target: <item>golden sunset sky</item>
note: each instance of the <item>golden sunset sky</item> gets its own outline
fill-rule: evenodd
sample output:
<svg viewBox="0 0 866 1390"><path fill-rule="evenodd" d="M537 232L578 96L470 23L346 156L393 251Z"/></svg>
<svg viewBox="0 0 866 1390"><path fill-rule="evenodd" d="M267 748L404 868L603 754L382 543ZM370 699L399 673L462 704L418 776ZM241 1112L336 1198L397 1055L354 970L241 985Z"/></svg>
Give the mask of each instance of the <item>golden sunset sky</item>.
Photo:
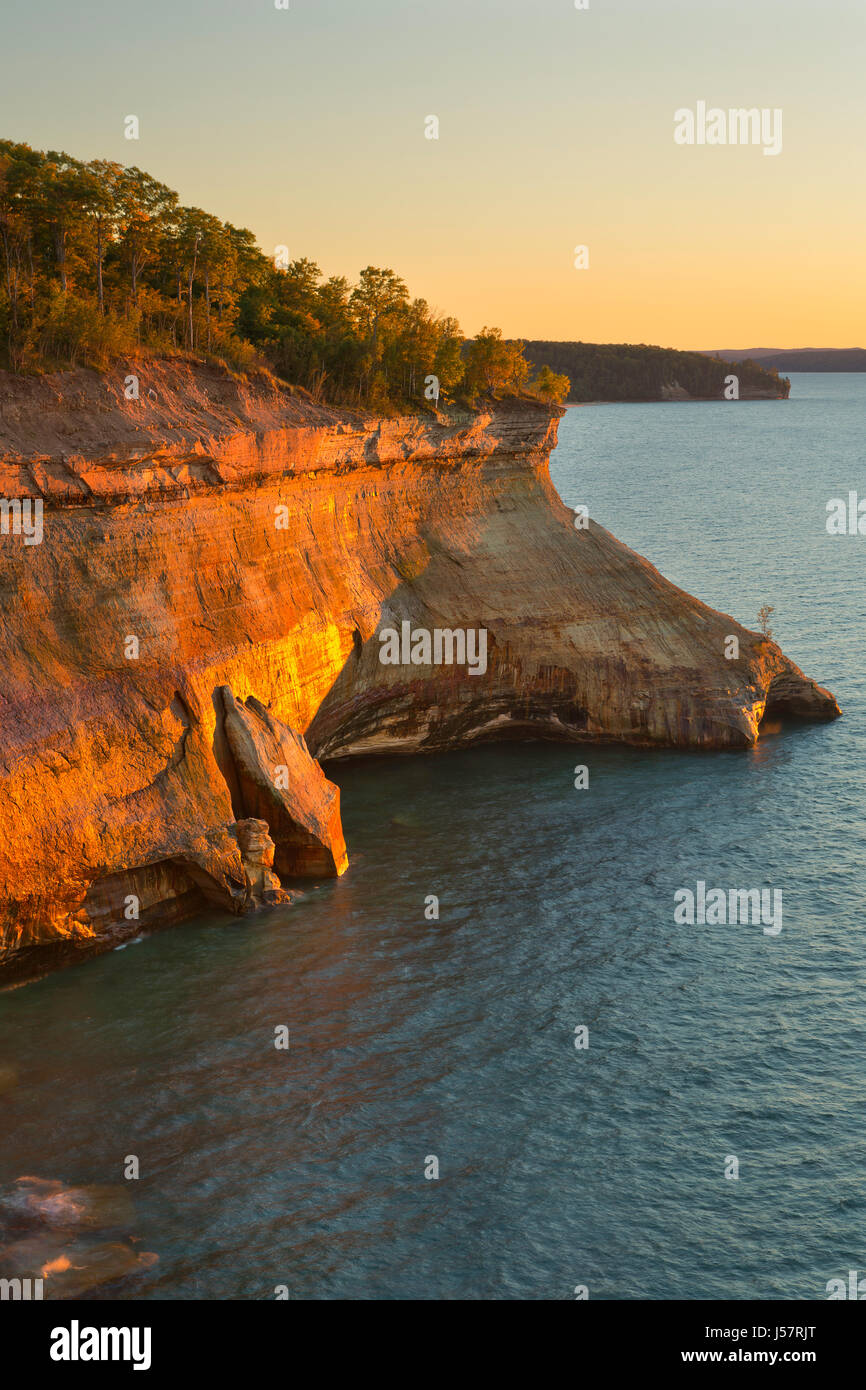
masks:
<svg viewBox="0 0 866 1390"><path fill-rule="evenodd" d="M83 8L51 0L7 14L0 72L0 134L36 146L139 165L177 190L182 200L252 230L269 254L278 243L351 280L366 263L391 267L436 308L456 316L468 334L495 323L509 336L659 343L673 347L722 348L866 345L866 180L866 3L862 0L657 0L590 0L586 11L569 0L291 0L283 11L270 0L152 0L146 6L97 0ZM760 146L677 146L673 112L700 102L719 107L782 108L783 148L767 157ZM124 139L124 116L140 119L140 140ZM589 270L572 266L577 244L589 246ZM424 138L428 115L439 118L439 140Z"/></svg>

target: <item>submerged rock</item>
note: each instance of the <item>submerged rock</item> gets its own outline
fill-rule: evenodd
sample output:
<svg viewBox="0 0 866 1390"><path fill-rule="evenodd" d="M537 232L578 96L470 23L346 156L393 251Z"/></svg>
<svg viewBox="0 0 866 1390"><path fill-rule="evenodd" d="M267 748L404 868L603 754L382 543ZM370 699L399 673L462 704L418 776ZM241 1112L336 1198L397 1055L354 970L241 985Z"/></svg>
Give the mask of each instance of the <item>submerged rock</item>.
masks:
<svg viewBox="0 0 866 1390"><path fill-rule="evenodd" d="M89 1230L124 1227L134 1220L134 1206L126 1189L119 1186L68 1186L59 1181L30 1176L18 1178L13 1188L0 1195L0 1219L9 1224L25 1226L42 1225L58 1229L84 1229Z"/></svg>
<svg viewBox="0 0 866 1390"><path fill-rule="evenodd" d="M60 1241L46 1235L36 1235L0 1248L0 1278L36 1281L42 1280L42 1300L79 1298L98 1288L144 1273L158 1262L158 1256L152 1252L137 1251L129 1244L122 1242L101 1243L66 1240Z"/></svg>
<svg viewBox="0 0 866 1390"><path fill-rule="evenodd" d="M134 1237L124 1234L135 1222L135 1210L128 1192L120 1186L69 1186L59 1181L26 1175L0 1194L0 1279L41 1281L41 1298L76 1298L102 1286L145 1272L159 1260L157 1254L134 1249ZM40 1297L30 1289L29 1297ZM114 1238L105 1241L107 1232Z"/></svg>

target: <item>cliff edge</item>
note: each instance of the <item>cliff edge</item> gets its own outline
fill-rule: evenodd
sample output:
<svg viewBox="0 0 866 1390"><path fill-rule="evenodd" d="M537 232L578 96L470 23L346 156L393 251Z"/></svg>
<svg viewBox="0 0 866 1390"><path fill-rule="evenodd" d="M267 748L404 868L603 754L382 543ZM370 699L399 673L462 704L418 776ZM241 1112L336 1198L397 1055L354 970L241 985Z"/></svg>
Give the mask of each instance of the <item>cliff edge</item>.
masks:
<svg viewBox="0 0 866 1390"><path fill-rule="evenodd" d="M319 405L264 376L243 381L218 368L180 361L139 361L105 375L83 370L32 379L0 373L0 660L0 777L4 818L0 870L0 952L8 962L20 948L62 942L102 948L137 931L142 921L177 920L210 901L236 912L282 897L295 879L341 873L346 865L337 791L315 761L363 753L444 749L501 737L606 740L685 747L746 747L757 740L764 716L828 719L840 714L834 697L801 673L774 644L679 590L595 522L579 531L548 478L561 409L525 399L494 402L477 412L380 419ZM739 659L724 656L731 634L739 641Z"/></svg>

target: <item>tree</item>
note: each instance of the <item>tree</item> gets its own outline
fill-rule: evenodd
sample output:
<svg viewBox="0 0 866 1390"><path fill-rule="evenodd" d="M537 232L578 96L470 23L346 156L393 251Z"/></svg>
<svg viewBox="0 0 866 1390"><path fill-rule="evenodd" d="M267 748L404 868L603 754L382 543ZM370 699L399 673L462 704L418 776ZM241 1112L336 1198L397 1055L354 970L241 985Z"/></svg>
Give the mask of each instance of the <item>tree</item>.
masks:
<svg viewBox="0 0 866 1390"><path fill-rule="evenodd" d="M519 341L502 339L501 329L484 327L469 345L466 356L465 381L470 395L483 391L494 395L497 391L519 392L524 386L529 374L529 365L523 354L524 344Z"/></svg>
<svg viewBox="0 0 866 1390"><path fill-rule="evenodd" d="M554 373L548 365L542 365L534 381L530 383L528 390L539 398L553 403L560 404L568 397L571 385L568 375Z"/></svg>
<svg viewBox="0 0 866 1390"><path fill-rule="evenodd" d="M14 342L18 327L18 306L26 270L23 260L26 245L31 244L32 228L24 195L27 173L32 172L32 163L26 157L33 154L27 146L17 146L4 140L0 145L0 239L3 243L6 291L8 302L10 356L14 351Z"/></svg>
<svg viewBox="0 0 866 1390"><path fill-rule="evenodd" d="M60 277L61 291L66 295L68 288L67 257L70 233L81 226L86 217L85 207L87 190L90 182L84 166L65 153L49 151L43 166L39 189L41 219L50 236L54 259Z"/></svg>
<svg viewBox="0 0 866 1390"><path fill-rule="evenodd" d="M437 334L438 338L434 360L433 371L439 381L441 390L451 394L459 387L464 375L463 345L465 340L458 321L452 317L445 317L437 321Z"/></svg>
<svg viewBox="0 0 866 1390"><path fill-rule="evenodd" d="M350 304L362 334L369 336L375 349L378 342L380 327L402 309L408 301L408 291L404 282L391 270L367 266L360 274L360 281L350 296Z"/></svg>
<svg viewBox="0 0 866 1390"><path fill-rule="evenodd" d="M157 255L164 231L175 218L178 204L177 193L134 166L124 169L118 181L117 190L120 244L123 255L129 265L132 303L136 304L139 278L143 270Z"/></svg>
<svg viewBox="0 0 866 1390"><path fill-rule="evenodd" d="M432 371L438 344L437 326L424 299L416 299L399 310L394 316L390 338L383 352L386 379L399 386L402 394L409 398L416 396L426 374Z"/></svg>
<svg viewBox="0 0 866 1390"><path fill-rule="evenodd" d="M362 270L358 286L352 291L349 303L364 350L361 360L361 375L359 383L359 398L364 388L369 396L375 382L378 399L387 388L387 377L379 370L383 349L383 339L387 341L389 330L408 301L408 291L404 282L391 270L368 266Z"/></svg>
<svg viewBox="0 0 866 1390"><path fill-rule="evenodd" d="M196 266L195 253L198 252L198 262L203 281L203 295L205 307L206 335L206 347L209 352L212 346L212 324L211 313L212 293L222 296L222 304L231 291L236 259L232 245L219 219L197 209L187 210L193 217L183 223L181 233L182 237L192 229L194 233L193 260L188 290L189 306L190 342L192 346L192 283Z"/></svg>
<svg viewBox="0 0 866 1390"><path fill-rule="evenodd" d="M183 207L179 211L177 242L180 250L180 262L186 282L187 314L187 346L190 351L195 349L195 335L193 305L193 292L198 265L200 248L206 229L206 214L199 209Z"/></svg>
<svg viewBox="0 0 866 1390"><path fill-rule="evenodd" d="M770 618L775 610L773 606L763 604L758 612L758 621L761 632L767 640L772 640L773 633L769 623Z"/></svg>
<svg viewBox="0 0 866 1390"><path fill-rule="evenodd" d="M503 341L499 330L486 330L467 347L457 319L442 316L422 298L410 298L405 282L391 269L367 265L354 286L342 275L323 279L319 266L308 257L297 258L282 272L259 248L252 233L194 207L182 207L175 192L144 171L102 159L83 163L63 152L42 152L0 139L0 360L19 371L82 362L99 367L142 346L159 353L177 349L219 354L241 370L266 361L281 377L310 391L318 399L360 403L385 412L425 398L429 377L436 376L441 392L520 391L529 375L521 344ZM536 389L553 390L550 377L540 374Z"/></svg>
<svg viewBox="0 0 866 1390"><path fill-rule="evenodd" d="M103 266L107 247L115 238L118 219L117 196L124 169L119 164L103 160L95 160L88 163L83 171L81 193L83 210L95 226L97 299L100 313L105 313L103 274Z"/></svg>

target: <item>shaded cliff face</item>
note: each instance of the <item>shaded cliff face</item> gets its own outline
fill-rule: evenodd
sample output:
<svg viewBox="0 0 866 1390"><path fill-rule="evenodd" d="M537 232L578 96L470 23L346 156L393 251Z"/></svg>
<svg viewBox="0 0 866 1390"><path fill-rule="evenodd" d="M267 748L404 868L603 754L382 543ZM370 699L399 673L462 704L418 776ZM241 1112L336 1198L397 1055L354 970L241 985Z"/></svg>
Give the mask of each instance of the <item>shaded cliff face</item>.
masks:
<svg viewBox="0 0 866 1390"><path fill-rule="evenodd" d="M0 535L0 764L4 817L0 870L0 939L3 949L62 940L107 941L139 929L124 905L133 894L145 920L177 919L211 901L241 911L271 870L248 846L272 839L277 876L337 874L345 868L338 795L312 758L450 748L489 738L533 737L739 748L755 742L763 715L832 718L839 712L833 697L805 677L774 645L678 590L596 523L580 531L548 480L548 461L561 411L527 401L501 402L473 416L378 420L320 407L265 380L243 385L216 368L140 362L107 377L81 371L40 379L0 378L0 497L42 503L42 543L27 545L23 534ZM459 633L484 646L484 664L432 663L438 633L442 655L460 656ZM140 400L123 398L127 376L139 377ZM732 635L740 642L737 660L724 656Z"/></svg>

